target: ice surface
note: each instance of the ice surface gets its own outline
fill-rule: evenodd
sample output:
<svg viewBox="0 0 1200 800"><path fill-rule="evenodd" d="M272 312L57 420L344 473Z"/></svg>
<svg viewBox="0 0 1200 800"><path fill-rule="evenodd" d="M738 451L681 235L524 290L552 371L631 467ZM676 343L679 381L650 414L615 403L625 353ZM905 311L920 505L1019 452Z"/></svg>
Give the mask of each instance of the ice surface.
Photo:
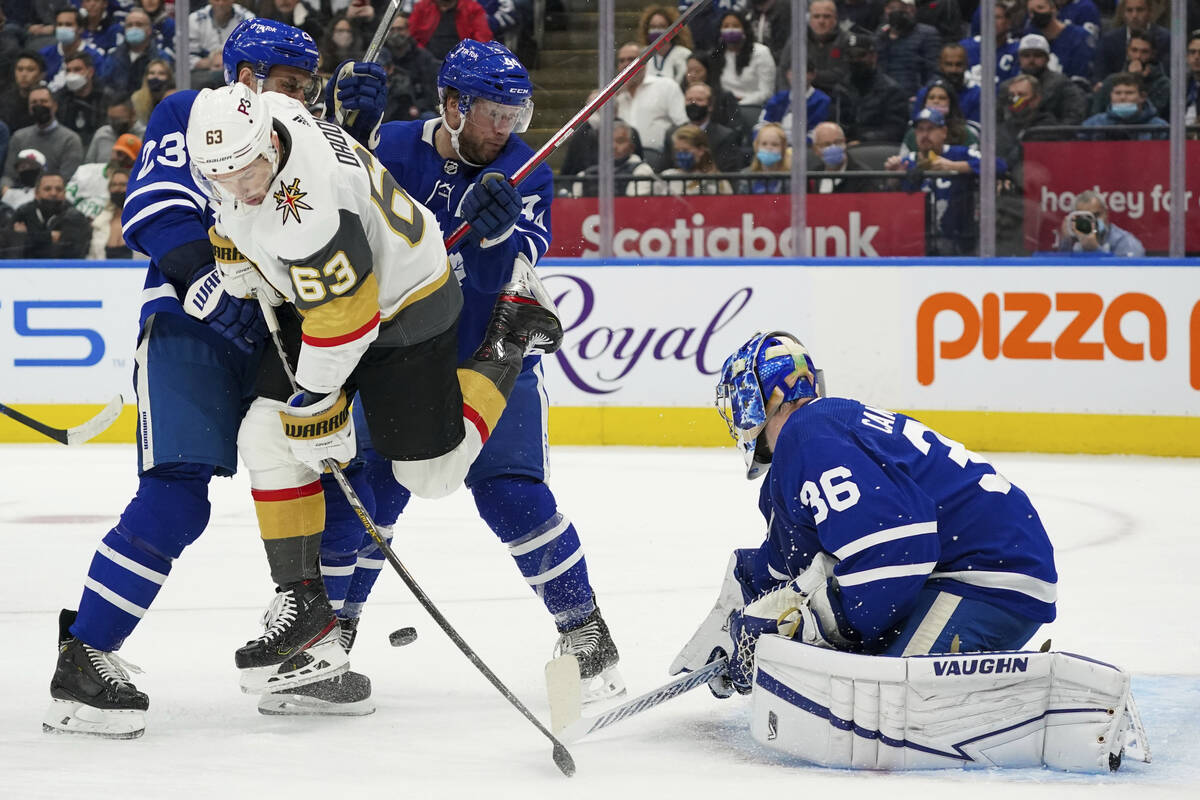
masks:
<svg viewBox="0 0 1200 800"><path fill-rule="evenodd" d="M0 677L0 798L99 796L126 798L259 798L333 793L345 798L652 798L765 797L926 798L961 793L972 798L1200 797L1200 612L1196 573L1200 550L1195 511L1200 482L1200 460L998 454L991 460L1034 498L1057 547L1060 617L1036 639L1120 665L1135 673L1134 686L1156 762L1128 764L1116 775L1082 776L1039 770L869 774L809 768L761 748L748 736L748 699L714 700L703 687L570 746L579 770L569 781L552 764L549 745L468 663L386 569L361 625L352 664L372 677L379 711L367 718L316 720L259 716L253 697L239 694L232 650L254 635L272 591L244 477L214 481L212 521L206 534L182 556L154 606L120 653L146 670L136 683L152 697L146 735L136 741L101 741L40 733L54 661L57 609L75 606L94 547L120 513L136 486L134 452L129 446L1 446L0 539L4 548L0 636L8 644ZM730 548L757 544L763 527L754 505L757 486L742 479L741 460L733 450L598 448L558 448L551 482L563 510L580 528L593 581L623 657L621 666L632 696L666 682L666 666L712 605ZM416 502L397 528L396 551L428 593L491 667L544 721L549 719L541 676L555 638L552 624L499 543L477 518L469 495L463 490L444 502ZM404 624L417 626L420 639L405 648L390 648L387 635Z"/></svg>

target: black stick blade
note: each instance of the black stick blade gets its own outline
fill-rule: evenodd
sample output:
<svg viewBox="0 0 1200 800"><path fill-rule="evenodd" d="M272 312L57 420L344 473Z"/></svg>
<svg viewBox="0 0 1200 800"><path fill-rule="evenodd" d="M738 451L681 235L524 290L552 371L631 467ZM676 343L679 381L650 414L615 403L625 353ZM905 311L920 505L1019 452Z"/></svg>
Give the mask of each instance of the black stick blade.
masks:
<svg viewBox="0 0 1200 800"><path fill-rule="evenodd" d="M553 759L555 763L565 776L569 777L573 776L576 770L575 762L566 748L560 743L555 743L553 749Z"/></svg>

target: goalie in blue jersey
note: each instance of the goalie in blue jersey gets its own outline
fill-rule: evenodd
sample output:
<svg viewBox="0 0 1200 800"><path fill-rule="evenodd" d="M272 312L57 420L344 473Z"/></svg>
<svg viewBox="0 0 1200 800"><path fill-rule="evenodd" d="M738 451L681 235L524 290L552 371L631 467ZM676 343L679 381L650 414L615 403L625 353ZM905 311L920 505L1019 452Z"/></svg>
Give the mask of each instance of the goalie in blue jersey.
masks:
<svg viewBox="0 0 1200 800"><path fill-rule="evenodd" d="M403 190L434 213L445 236L467 221L472 229L463 243L449 254L465 300L458 327L460 363L479 350L504 346L501 342L485 341L489 328L504 329L494 314L509 313L509 305L496 303L508 281L525 274L535 281L533 267L550 246L552 171L543 163L516 189L507 181L534 153L520 138L532 115L532 86L527 71L505 46L464 39L447 56L437 77L443 116L429 121L391 122L382 125L375 154ZM548 467L547 400L539 356L526 357L499 421L465 478L481 517L507 547L524 579L546 606L558 629L557 654L573 654L579 663L585 701L619 695L626 689L617 669L618 652L596 602L575 524L560 511L546 480ZM322 547L322 568L331 601L337 606L345 628L352 629L384 560L327 476L328 525ZM372 450L360 403L356 403L356 422L376 505L376 521L387 535L410 498L409 490L394 481L392 468Z"/></svg>
<svg viewBox="0 0 1200 800"><path fill-rule="evenodd" d="M254 395L256 377L267 333L257 302L226 292L209 237L213 214L189 169L185 134L196 91L179 91L166 98L153 112L129 184L122 229L129 246L151 257L143 295L134 379L138 409L139 486L118 522L103 538L90 565L78 611L64 610L60 616L59 655L51 686L52 703L43 721L44 730L131 739L142 734L149 698L130 681L130 665L115 654L154 601L177 556L202 533L209 519L208 485L213 475L228 476L236 472L238 426ZM223 53L226 82L242 82L256 92L278 92L312 105L320 99L322 85L316 75L319 53L309 34L280 22L256 18L242 23L228 37ZM344 107L360 109L363 126L349 131L358 139L367 139L383 108L382 70L363 63L345 71ZM295 540L265 541L273 573L295 560ZM325 615L336 639L338 629L326 602ZM299 587L288 591L289 598L318 592ZM369 683L356 688L369 694Z"/></svg>
<svg viewBox="0 0 1200 800"><path fill-rule="evenodd" d="M756 644L764 633L780 633L806 643L849 652L900 656L1018 649L1055 616L1056 576L1051 542L1028 496L1004 478L986 459L910 417L851 400L824 396L823 376L802 344L788 333L758 333L726 361L717 390L718 407L745 456L748 479L766 476L758 504L767 524L767 538L759 548L734 550L717 605L670 667L672 674L696 669L723 655L729 655L729 672L709 684L717 696L751 692Z"/></svg>

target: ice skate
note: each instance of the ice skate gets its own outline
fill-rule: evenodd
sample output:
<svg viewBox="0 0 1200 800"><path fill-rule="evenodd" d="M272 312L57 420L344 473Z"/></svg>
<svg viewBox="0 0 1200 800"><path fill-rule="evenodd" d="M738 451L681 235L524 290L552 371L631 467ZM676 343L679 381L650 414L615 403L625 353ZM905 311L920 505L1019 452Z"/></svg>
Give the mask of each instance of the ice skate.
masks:
<svg viewBox="0 0 1200 800"><path fill-rule="evenodd" d="M148 696L137 689L129 679L129 672L141 673L137 667L121 659L114 653L95 649L72 636L68 630L75 620L76 611L62 610L59 621L59 656L50 687L52 702L43 720L44 732L90 735L103 738L130 739L142 736L145 728L145 713L148 709Z"/></svg>
<svg viewBox="0 0 1200 800"><path fill-rule="evenodd" d="M512 279L502 289L492 313L484 340L473 356L479 362L502 361L516 353L523 357L527 355L547 355L558 350L562 342L563 332L555 305L531 266L521 257L515 261Z"/></svg>
<svg viewBox="0 0 1200 800"><path fill-rule="evenodd" d="M371 698L371 683L369 677L363 674L348 670L335 676L300 686L292 686L263 695L258 702L258 712L267 715L299 715L360 716L372 714L376 710ZM339 618L339 643L348 655L357 636L358 618Z"/></svg>
<svg viewBox="0 0 1200 800"><path fill-rule="evenodd" d="M622 696L626 693L625 683L617 668L619 654L606 624L597 607L581 624L561 634L555 647L554 657L573 656L578 665L581 703L585 705Z"/></svg>
<svg viewBox="0 0 1200 800"><path fill-rule="evenodd" d="M286 688L290 689L326 679L347 671L349 663L348 655L341 643L341 631L320 579L303 581L284 587L280 587L264 617L265 632L235 652L235 664L241 672L240 683L244 693L271 692Z"/></svg>

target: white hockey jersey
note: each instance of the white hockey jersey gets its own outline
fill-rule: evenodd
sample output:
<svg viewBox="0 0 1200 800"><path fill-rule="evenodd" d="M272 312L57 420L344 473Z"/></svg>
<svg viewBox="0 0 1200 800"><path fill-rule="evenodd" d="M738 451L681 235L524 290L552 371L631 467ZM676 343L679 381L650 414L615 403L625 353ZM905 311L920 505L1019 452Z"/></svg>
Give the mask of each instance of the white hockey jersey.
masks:
<svg viewBox="0 0 1200 800"><path fill-rule="evenodd" d="M371 154L336 125L311 116L302 104L276 92L260 95L272 113L286 158L261 206L216 205L217 233L225 236L302 315L302 343L295 375L300 386L311 391L333 392L343 384L369 346L382 334L389 344L408 345L428 338L453 326L461 306L461 294L451 272L437 221L430 211L410 198Z"/></svg>

